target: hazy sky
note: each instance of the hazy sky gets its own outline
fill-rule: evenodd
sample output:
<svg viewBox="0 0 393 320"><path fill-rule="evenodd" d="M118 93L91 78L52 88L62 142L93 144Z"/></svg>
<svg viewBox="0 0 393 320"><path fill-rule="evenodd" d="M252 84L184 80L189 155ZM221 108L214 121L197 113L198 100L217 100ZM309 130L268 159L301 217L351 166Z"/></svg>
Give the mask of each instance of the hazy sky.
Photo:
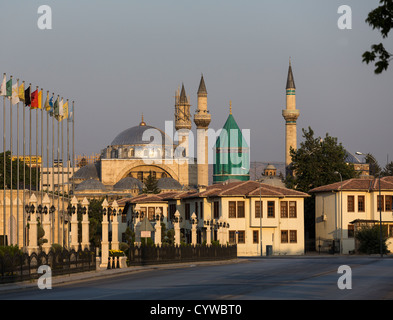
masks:
<svg viewBox="0 0 393 320"><path fill-rule="evenodd" d="M200 76L203 72L208 92L208 108L212 115L211 127L217 130L224 125L229 111L229 101L232 100L233 114L240 127L251 131L251 161L284 161L285 127L282 111L285 107L285 89L289 57L291 57L297 92L297 107L300 111L298 122L298 144L302 141L302 128L312 127L317 136L330 135L337 138L349 152L373 153L382 166L393 159L393 86L393 67L381 75L374 75L373 66L362 63L361 55L373 44L382 41L378 31L371 29L365 22L368 12L378 6L378 0L299 0L295 1L283 0L169 0L109 1L95 0L69 1L2 0L0 7L0 72L22 80L76 102L75 139L75 153L88 155L104 148L123 130L139 124L142 112L147 124L164 129L164 120L173 120L175 91L183 83L192 103L191 112L195 113ZM346 4L352 8L352 30L340 30L336 24L340 16L337 12L339 6ZM40 30L37 25L39 6L46 4L52 8L52 30ZM392 37L383 40L387 49L393 52Z"/></svg>

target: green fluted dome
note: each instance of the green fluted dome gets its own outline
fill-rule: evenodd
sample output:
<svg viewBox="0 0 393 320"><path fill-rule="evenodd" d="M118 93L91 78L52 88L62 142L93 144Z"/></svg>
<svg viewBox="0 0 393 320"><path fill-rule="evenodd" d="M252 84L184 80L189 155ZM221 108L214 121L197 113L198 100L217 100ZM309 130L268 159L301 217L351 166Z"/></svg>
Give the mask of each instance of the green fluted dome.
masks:
<svg viewBox="0 0 393 320"><path fill-rule="evenodd" d="M250 177L249 174L250 165L249 154L249 147L241 131L232 114L230 113L224 126L219 136L216 141L215 150L216 148L215 157L215 162L213 168L213 183L218 183L234 179L242 181L248 181Z"/></svg>

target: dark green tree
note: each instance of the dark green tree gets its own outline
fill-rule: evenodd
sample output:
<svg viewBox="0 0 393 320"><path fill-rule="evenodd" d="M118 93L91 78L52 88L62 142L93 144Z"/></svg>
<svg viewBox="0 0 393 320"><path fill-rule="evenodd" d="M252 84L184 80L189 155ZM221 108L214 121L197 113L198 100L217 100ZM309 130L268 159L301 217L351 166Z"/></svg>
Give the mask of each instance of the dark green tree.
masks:
<svg viewBox="0 0 393 320"><path fill-rule="evenodd" d="M380 6L373 10L369 13L367 18L365 21L374 29L379 30L383 38L387 38L390 31L393 27L393 0L380 0ZM390 61L393 59L393 54L387 51L384 46L382 42L378 44L373 44L371 47L371 51L367 51L362 54L363 62L366 62L368 64L375 61L375 68L374 73L379 74L388 69Z"/></svg>
<svg viewBox="0 0 393 320"><path fill-rule="evenodd" d="M302 128L304 140L297 150L292 149L290 150L292 160L291 169L294 174L287 176L286 181L287 186L303 192L307 192L314 188L340 181L340 176L334 172L339 172L342 176L343 180L353 178L357 176L356 172L353 165L346 162L346 152L341 143L338 143L337 138L326 135L323 139L320 137L314 137L314 132L309 126L308 131Z"/></svg>
<svg viewBox="0 0 393 320"><path fill-rule="evenodd" d="M382 172L382 176L393 176L393 162L392 160L389 164L388 162Z"/></svg>
<svg viewBox="0 0 393 320"><path fill-rule="evenodd" d="M359 229L355 234L355 238L359 241L359 245L358 249L360 253L370 254L374 254L381 253L381 234L379 225L375 225L371 226L364 226ZM387 239L387 226L382 226L382 253L385 254L388 252L386 243Z"/></svg>
<svg viewBox="0 0 393 320"><path fill-rule="evenodd" d="M341 143L338 143L337 138L332 137L327 134L324 138L314 136L314 132L309 126L308 131L302 128L304 140L297 150L291 149L291 160L292 158L291 170L293 174L287 175L286 182L287 187L295 189L306 193L314 188L340 181L340 176L335 172L339 172L344 180L356 177L357 175L353 165L346 163L346 152ZM315 194L310 197L305 199L304 206L306 240L315 239Z"/></svg>
<svg viewBox="0 0 393 320"><path fill-rule="evenodd" d="M144 187L142 191L144 193L149 193L156 194L160 193L160 189L158 187L158 180L153 176L151 170L150 173L144 183Z"/></svg>
<svg viewBox="0 0 393 320"><path fill-rule="evenodd" d="M372 154L368 153L365 157L365 161L368 165L369 163L369 172L371 176L378 177L382 172L382 170L374 156Z"/></svg>
<svg viewBox="0 0 393 320"><path fill-rule="evenodd" d="M14 160L12 163L12 188L17 190L18 183L20 188L23 188L23 181L25 181L25 186L27 190L30 186L30 167L22 161L19 161L19 180L17 174L18 164L18 160ZM4 176L6 177L6 186L9 190L11 186L11 159L10 155L11 155L10 151L6 151L6 174L4 175L4 153L0 153L0 186L3 187L4 185ZM38 169L31 167L31 185L33 190L37 184L37 175L36 170L40 170ZM38 186L39 182L40 175L38 172ZM25 180L24 179L24 171L25 169Z"/></svg>

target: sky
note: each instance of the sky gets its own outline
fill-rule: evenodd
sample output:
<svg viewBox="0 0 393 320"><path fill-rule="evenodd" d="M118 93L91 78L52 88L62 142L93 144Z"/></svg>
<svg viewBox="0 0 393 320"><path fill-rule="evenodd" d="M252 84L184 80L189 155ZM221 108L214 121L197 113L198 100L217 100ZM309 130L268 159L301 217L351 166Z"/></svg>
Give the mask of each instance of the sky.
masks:
<svg viewBox="0 0 393 320"><path fill-rule="evenodd" d="M285 90L289 59L291 59L296 86L297 104L300 114L297 124L298 145L303 141L302 128L312 127L316 136L333 135L351 153L360 152L373 154L382 166L393 160L392 126L393 112L393 67L380 75L375 75L373 66L362 63L362 55L372 44L383 42L388 50L393 51L391 38L382 39L379 33L365 23L366 15L379 4L379 0L296 0L192 0L116 0L112 1L92 0L69 1L3 0L0 5L0 73L7 74L50 92L75 102L75 153L88 155L101 152L121 131L139 124L143 113L146 124L165 129L164 122L174 120L174 93L183 83L190 98L192 115L197 107L197 92L200 79L203 74L208 94L208 108L212 116L211 128L218 130L224 125L229 113L229 101L232 101L233 114L240 128L250 130L251 161L272 162L285 162L285 122L281 114L285 106ZM36 23L42 15L36 12L41 5L49 5L52 11L52 30L41 30ZM337 13L340 5L348 5L352 10L352 29L339 29L337 23L342 14Z"/></svg>

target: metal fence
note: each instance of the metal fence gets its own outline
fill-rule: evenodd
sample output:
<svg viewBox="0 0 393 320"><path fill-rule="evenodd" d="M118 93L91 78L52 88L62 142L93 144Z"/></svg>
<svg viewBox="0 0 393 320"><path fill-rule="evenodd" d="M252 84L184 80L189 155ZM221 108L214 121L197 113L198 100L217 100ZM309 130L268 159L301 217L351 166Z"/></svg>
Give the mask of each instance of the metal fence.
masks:
<svg viewBox="0 0 393 320"><path fill-rule="evenodd" d="M0 256L0 283L6 283L29 280L38 279L42 274L38 273L38 270L41 265L47 265L51 268L52 276L82 272L96 270L96 260L95 251L86 249L77 251L64 249L60 251L51 251L48 253L42 252L29 255L27 253L14 255L5 254Z"/></svg>
<svg viewBox="0 0 393 320"><path fill-rule="evenodd" d="M237 258L237 245L225 246L213 246L150 246L130 247L128 254L128 263L130 266L141 265L175 263L202 261L228 260Z"/></svg>

